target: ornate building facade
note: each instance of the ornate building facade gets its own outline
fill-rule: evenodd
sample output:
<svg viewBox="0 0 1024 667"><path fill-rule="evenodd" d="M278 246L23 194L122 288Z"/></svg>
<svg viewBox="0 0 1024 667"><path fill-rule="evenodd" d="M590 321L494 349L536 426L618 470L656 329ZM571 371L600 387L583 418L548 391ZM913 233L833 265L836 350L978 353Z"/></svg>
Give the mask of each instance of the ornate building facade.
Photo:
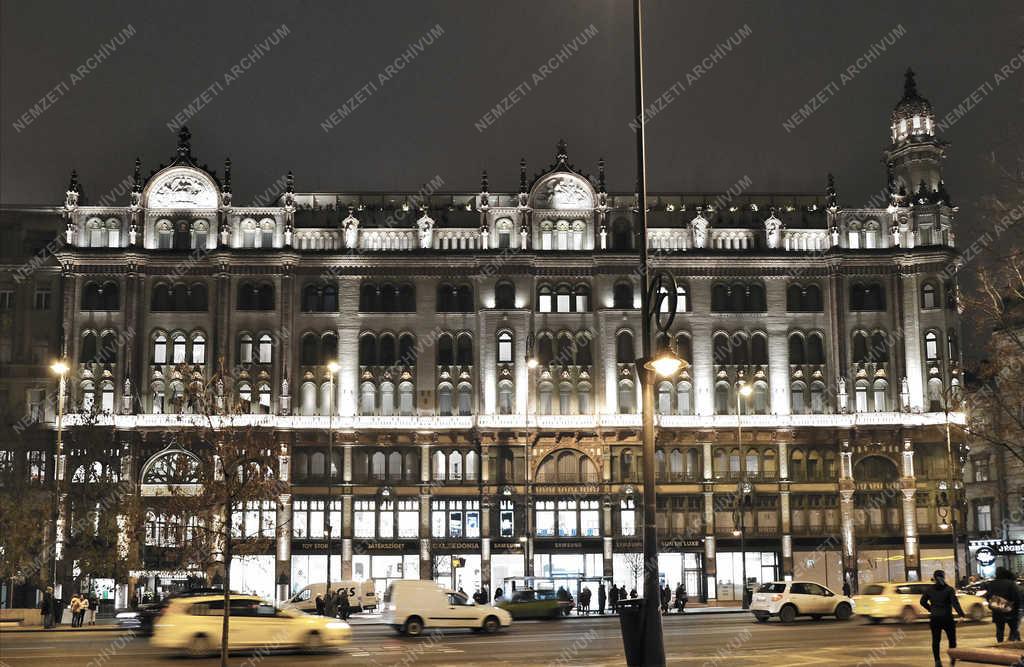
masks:
<svg viewBox="0 0 1024 667"><path fill-rule="evenodd" d="M551 165L530 176L523 161L519 186L492 193L485 172L479 192L441 193L435 181L416 193L297 192L291 178L274 206L238 206L232 201L230 160L219 175L196 161L186 129L171 162L144 179L139 163L127 206L86 206L73 175L61 211L65 244L58 251L61 353L69 362L67 430L91 412L119 434L108 450L76 453L61 469L109 470L147 501L169 456L190 456L173 431L195 418L191 387L212 387L220 407L245 412L243 419L275 433L286 494L245 510L255 529L275 538L273 549L240 560L231 586L282 597L333 572L358 579L436 578L470 590L529 575L594 586L597 577L636 587L640 531L640 392L635 366L640 332L637 195L606 192L604 162L593 179L573 166L562 143ZM951 564L951 539L938 489L948 475L944 423L961 375L953 206L940 176L946 145L935 135L934 114L908 74L904 97L891 114L888 202L871 208L842 207L832 177L822 195L662 193L648 196L650 264L673 273L679 288L671 345L689 365L656 385L659 563L666 582L710 599L738 600L743 572L759 581L796 575L840 588L844 575L854 580L918 578ZM117 584L165 590L189 575L152 566ZM151 511L142 548L160 546L162 517ZM465 558L465 568L451 570L452 555ZM32 452L11 452L18 466Z"/></svg>

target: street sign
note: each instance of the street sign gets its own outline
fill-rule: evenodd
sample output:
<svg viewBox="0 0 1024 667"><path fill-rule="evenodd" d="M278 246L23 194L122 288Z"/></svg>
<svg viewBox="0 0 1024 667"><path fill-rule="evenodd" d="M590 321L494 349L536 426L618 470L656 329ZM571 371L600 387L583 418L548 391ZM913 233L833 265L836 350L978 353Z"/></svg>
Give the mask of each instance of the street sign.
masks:
<svg viewBox="0 0 1024 667"><path fill-rule="evenodd" d="M453 569L460 568L464 568L466 563L465 557L452 557L451 562L451 566Z"/></svg>

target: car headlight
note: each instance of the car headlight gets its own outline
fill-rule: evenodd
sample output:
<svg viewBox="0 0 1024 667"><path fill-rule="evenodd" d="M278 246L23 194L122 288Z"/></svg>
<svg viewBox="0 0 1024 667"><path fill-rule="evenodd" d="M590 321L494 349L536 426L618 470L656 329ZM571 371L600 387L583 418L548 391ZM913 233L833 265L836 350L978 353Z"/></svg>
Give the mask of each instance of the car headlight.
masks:
<svg viewBox="0 0 1024 667"><path fill-rule="evenodd" d="M326 624L326 628L331 629L349 629L349 624L339 621L333 621Z"/></svg>
<svg viewBox="0 0 1024 667"><path fill-rule="evenodd" d="M115 618L120 619L124 619L135 618L139 617L137 612L120 612L116 614Z"/></svg>

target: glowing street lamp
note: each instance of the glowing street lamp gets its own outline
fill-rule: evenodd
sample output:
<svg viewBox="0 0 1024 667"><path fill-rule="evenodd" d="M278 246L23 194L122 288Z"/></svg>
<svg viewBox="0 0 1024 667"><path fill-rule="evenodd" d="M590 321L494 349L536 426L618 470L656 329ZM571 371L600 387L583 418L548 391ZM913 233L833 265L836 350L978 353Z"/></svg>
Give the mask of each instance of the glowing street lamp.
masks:
<svg viewBox="0 0 1024 667"><path fill-rule="evenodd" d="M63 550L61 531L62 520L61 501L62 497L64 473L62 435L67 376L70 370L68 363L64 359L59 359L50 365L50 370L59 377L58 384L56 436L56 449L54 478L55 488L52 516L54 531L54 548L52 567L52 581L55 591L60 594L60 587L57 581L57 565L58 557Z"/></svg>
<svg viewBox="0 0 1024 667"><path fill-rule="evenodd" d="M329 439L328 448L327 477L327 490L328 494L326 512L327 555L326 574L326 590L330 592L332 583L331 574L331 558L332 526L331 519L332 513L331 508L334 481L333 476L333 466L334 462L333 453L334 439L333 418L335 410L335 378L341 367L337 360L332 359L326 364L329 372L329 383L330 389L329 394L328 435Z"/></svg>

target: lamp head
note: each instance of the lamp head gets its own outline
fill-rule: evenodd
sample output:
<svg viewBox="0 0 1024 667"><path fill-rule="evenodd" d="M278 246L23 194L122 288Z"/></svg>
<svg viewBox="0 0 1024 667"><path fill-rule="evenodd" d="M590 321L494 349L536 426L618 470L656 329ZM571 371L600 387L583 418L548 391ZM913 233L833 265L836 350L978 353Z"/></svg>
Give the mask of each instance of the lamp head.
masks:
<svg viewBox="0 0 1024 667"><path fill-rule="evenodd" d="M743 383L739 389L739 394L742 396L747 397L751 395L753 390L751 384Z"/></svg>
<svg viewBox="0 0 1024 667"><path fill-rule="evenodd" d="M62 360L58 360L53 363L50 367L51 371L57 375L62 377L68 373L69 367L67 363Z"/></svg>
<svg viewBox="0 0 1024 667"><path fill-rule="evenodd" d="M335 361L330 361L327 365L328 370L332 374L336 374L340 369L340 365Z"/></svg>
<svg viewBox="0 0 1024 667"><path fill-rule="evenodd" d="M528 356L526 362L527 368L532 369L538 368L539 362L537 358L533 356Z"/></svg>
<svg viewBox="0 0 1024 667"><path fill-rule="evenodd" d="M648 370L652 370L658 375L662 377L669 377L677 373L686 367L686 362L674 354L669 350L664 350L652 359L648 360L644 365Z"/></svg>

